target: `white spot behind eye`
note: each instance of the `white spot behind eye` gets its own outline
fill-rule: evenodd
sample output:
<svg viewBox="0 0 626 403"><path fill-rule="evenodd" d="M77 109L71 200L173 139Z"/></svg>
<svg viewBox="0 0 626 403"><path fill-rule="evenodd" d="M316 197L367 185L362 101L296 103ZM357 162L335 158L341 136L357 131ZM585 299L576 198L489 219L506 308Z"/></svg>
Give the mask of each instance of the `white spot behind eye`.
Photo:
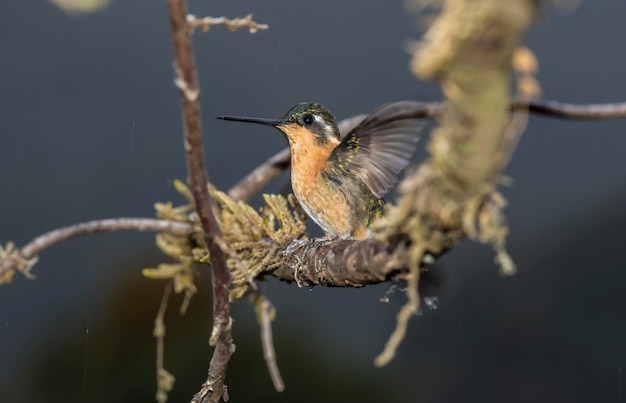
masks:
<svg viewBox="0 0 626 403"><path fill-rule="evenodd" d="M318 123L322 128L325 133L329 133L332 131L332 127L329 125L327 121L323 119L316 115L312 115L314 116L314 121Z"/></svg>

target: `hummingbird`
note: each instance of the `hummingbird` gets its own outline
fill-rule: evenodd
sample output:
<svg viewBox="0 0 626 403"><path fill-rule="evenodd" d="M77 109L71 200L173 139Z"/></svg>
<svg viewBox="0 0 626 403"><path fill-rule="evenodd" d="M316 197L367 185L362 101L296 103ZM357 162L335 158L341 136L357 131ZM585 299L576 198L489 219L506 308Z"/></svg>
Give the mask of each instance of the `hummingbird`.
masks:
<svg viewBox="0 0 626 403"><path fill-rule="evenodd" d="M221 116L216 119L254 123L275 127L286 135L291 153L291 179L294 195L309 217L325 231L327 238L355 239L360 240L370 237L369 226L373 220L382 214L383 202L382 198L396 182L399 174L408 164L417 146L420 132L425 124L423 119L418 119L412 113L420 103L415 101L398 101L381 106L369 114L342 138L337 125L335 116L322 104L310 102L300 103L294 106L281 119L273 119L231 116Z"/></svg>

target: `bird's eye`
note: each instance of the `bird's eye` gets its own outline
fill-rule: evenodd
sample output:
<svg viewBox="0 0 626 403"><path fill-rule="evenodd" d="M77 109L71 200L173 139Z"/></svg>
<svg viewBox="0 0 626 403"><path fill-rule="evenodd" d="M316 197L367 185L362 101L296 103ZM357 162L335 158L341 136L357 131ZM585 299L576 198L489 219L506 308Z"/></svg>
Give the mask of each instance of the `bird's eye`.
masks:
<svg viewBox="0 0 626 403"><path fill-rule="evenodd" d="M314 121L314 116L311 114L307 114L302 117L302 121L305 125L309 125L313 123Z"/></svg>

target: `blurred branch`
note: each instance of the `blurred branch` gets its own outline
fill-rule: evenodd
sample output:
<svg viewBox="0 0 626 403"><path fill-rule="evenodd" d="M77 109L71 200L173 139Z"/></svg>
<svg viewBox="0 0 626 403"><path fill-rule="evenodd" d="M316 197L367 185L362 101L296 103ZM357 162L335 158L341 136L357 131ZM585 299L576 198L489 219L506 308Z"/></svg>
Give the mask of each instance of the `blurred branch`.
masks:
<svg viewBox="0 0 626 403"><path fill-rule="evenodd" d="M588 104L571 104L552 101L532 100L534 101L514 100L510 104L512 112L524 110L543 116L565 119L578 120L601 120L626 118L626 103ZM290 151L288 147L277 153L253 170L233 186L229 191L229 196L236 200L246 201L273 179L290 166ZM444 110L444 103L438 102L427 102L416 108L413 115L415 118L432 119L441 115ZM345 119L339 122L340 133L345 136L354 126L355 121L358 122L367 115L357 115L357 116Z"/></svg>
<svg viewBox="0 0 626 403"><path fill-rule="evenodd" d="M200 94L191 39L192 31L187 21L187 12L185 0L168 0L167 4L173 45L176 75L175 82L180 91L182 108L185 147L189 185L195 201L195 208L204 232L204 241L208 248L212 270L213 308L213 325L210 342L215 347L208 371L208 375L199 392L191 400L196 402L228 400L227 388L224 383L228 362L235 349L231 334L232 320L230 316L229 293L231 277L224 253L214 239L222 235L211 207L213 202L208 189L208 176L204 162L199 98Z"/></svg>
<svg viewBox="0 0 626 403"><path fill-rule="evenodd" d="M67 13L73 15L79 15L96 12L101 10L105 8L110 2L110 0L50 0L50 2L54 4L62 10Z"/></svg>
<svg viewBox="0 0 626 403"><path fill-rule="evenodd" d="M257 167L243 178L229 190L229 196L235 200L246 201L255 194L274 178L290 166L290 148L286 147Z"/></svg>
<svg viewBox="0 0 626 403"><path fill-rule="evenodd" d="M425 252L418 247L411 251L412 256L409 260L410 268L410 272L406 277L407 283L406 294L408 299L396 316L397 322L397 326L389 338L382 353L375 358L374 363L377 367L385 366L394 358L397 348L405 337L408 324L410 317L417 313L420 305L420 301L418 289L420 277L419 268L420 264L420 260Z"/></svg>
<svg viewBox="0 0 626 403"><path fill-rule="evenodd" d="M512 106L513 110L528 109L530 112L549 117L577 120L601 120L626 118L626 102L618 103L594 104L571 104L545 100L547 101L532 101L528 102L520 101L513 101Z"/></svg>
<svg viewBox="0 0 626 403"><path fill-rule="evenodd" d="M242 18L229 19L225 17L208 17L198 18L190 14L187 17L188 24L193 28L200 28L205 32L209 30L212 25L224 25L231 31L236 31L237 29L248 28L250 33L255 33L259 30L264 30L268 29L268 24L259 24L252 20L252 14L248 14L246 17Z"/></svg>
<svg viewBox="0 0 626 403"><path fill-rule="evenodd" d="M252 301L255 307L258 322L261 329L261 338L264 357L275 389L281 393L285 388L277 363L273 340L272 328L271 324L275 317L276 313L275 307L271 302L264 294L257 290L252 297Z"/></svg>
<svg viewBox="0 0 626 403"><path fill-rule="evenodd" d="M168 0L176 73L175 83L181 94L188 176L194 206L203 230L203 258L208 254L213 272L213 329L210 342L215 347L206 380L192 402L229 400L224 382L227 366L235 347L232 342L229 297L232 281L226 258L233 260L244 285L264 273L305 286L361 287L400 278L409 280L408 302L400 311L396 330L376 364L383 365L391 359L406 330L407 321L420 306L417 291L420 266L447 251L467 235L493 245L502 268L511 273L514 267L504 248L507 232L503 212L504 200L494 189L512 143L507 143L507 133L515 139L523 125L511 124L511 112L527 111L567 119L605 119L626 117L626 104L574 105L548 101L509 101L511 57L533 16L537 2L530 0L485 0L480 2L465 0L449 0L415 55L413 70L420 77L438 79L446 97L445 103L425 103L415 110L414 118L439 118L440 125L433 133L429 148L431 158L399 185L400 197L397 206L388 205L385 216L373 225L374 238L363 241L334 239L305 240L301 212L289 210L285 199L269 197L261 215L243 203L234 201L225 195L212 196L207 187L208 177L204 162L199 100L200 94L190 36L194 28L206 29L219 23L231 29L248 28L251 32L268 27L253 21L251 15L243 19L197 18L187 14L185 0ZM103 231L128 230L169 232L181 234L186 243L193 229L191 224L164 220L124 218L94 221L56 230L38 237L21 249L15 249L12 244L0 249L0 281L10 281L16 269L28 276L38 252L58 242L75 236ZM231 189L230 196L239 201L247 199L288 166L290 157L288 149L280 152L255 170ZM271 337L272 310L269 301L261 299L258 305L265 359L277 390L284 388L276 363ZM361 115L339 123L344 135L362 119ZM155 334L162 349L162 330L156 322ZM168 288L159 315L162 319ZM162 352L157 354L158 366L162 364ZM221 231L215 213L223 226Z"/></svg>
<svg viewBox="0 0 626 403"><path fill-rule="evenodd" d="M58 243L74 237L101 232L124 231L170 232L184 234L190 234L193 229L191 225L180 222L147 218L116 218L112 219L97 220L81 223L53 230L37 237L20 249L14 248L13 244L9 243L6 248L0 247L0 284L10 281L13 276L15 269L21 270L26 277L33 278L30 270L37 260L37 254L46 249Z"/></svg>
<svg viewBox="0 0 626 403"><path fill-rule="evenodd" d="M157 391L156 398L157 402L164 403L167 401L168 394L172 389L175 379L173 375L164 369L164 340L166 330L164 320L169 298L173 287L171 280L167 284L164 290L160 305L155 321L153 335L157 340L156 369Z"/></svg>
<svg viewBox="0 0 626 403"><path fill-rule="evenodd" d="M385 215L373 224L375 238L360 242L347 240L294 240L266 250L272 275L304 285L348 286L357 287L401 277L410 279L409 301L398 315L398 325L384 352L375 362L382 366L395 354L395 349L404 336L407 321L420 306L416 294L419 266L427 254L437 256L456 245L467 235L493 245L504 273L514 272L514 265L504 249L507 229L502 211L505 202L494 189L511 144L505 138L515 136L510 133L510 102L511 58L535 12L533 3L527 0L486 0L479 2L463 0L448 0L436 22L432 25L414 58L413 69L420 77L439 79L446 98L445 107L435 104L426 104L419 112L425 116L439 116L440 125L433 133L429 148L431 157L399 185L400 195L397 206L388 205Z"/></svg>

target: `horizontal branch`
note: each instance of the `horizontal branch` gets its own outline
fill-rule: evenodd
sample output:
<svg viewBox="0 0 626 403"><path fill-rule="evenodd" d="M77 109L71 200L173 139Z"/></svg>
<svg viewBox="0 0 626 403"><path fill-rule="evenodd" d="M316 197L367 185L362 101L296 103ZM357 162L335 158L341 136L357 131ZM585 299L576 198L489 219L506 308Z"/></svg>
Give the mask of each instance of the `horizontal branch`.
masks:
<svg viewBox="0 0 626 403"><path fill-rule="evenodd" d="M374 239L369 239L362 241L334 239L332 240L320 239L296 240L275 252L280 256L281 266L270 273L284 281L294 281L300 286L310 286L317 285L335 287L361 287L388 281L400 274L408 273L408 269L400 253L393 253L393 249L387 246L381 241Z"/></svg>
<svg viewBox="0 0 626 403"><path fill-rule="evenodd" d="M193 28L200 28L205 32L209 30L212 25L224 25L231 31L236 31L237 29L248 28L250 33L255 33L259 30L264 30L268 29L268 24L259 24L252 20L252 13L243 18L239 18L229 19L225 17L210 17L198 18L191 14L187 14L187 23Z"/></svg>
<svg viewBox="0 0 626 403"><path fill-rule="evenodd" d="M193 229L189 224L173 221L145 218L117 218L115 219L95 220L53 230L35 238L17 252L21 259L30 259L55 244L74 237L100 232L123 231L172 232L189 233ZM586 120L617 119L626 117L626 103L577 105L550 101L534 101L530 102L514 101L511 106L515 110L521 110L526 108L530 111L545 116L567 119ZM289 166L290 162L289 148L285 148L254 170L230 189L229 195L236 200L247 200L268 182ZM414 113L424 118L434 118L443 110L443 103L425 103ZM334 278L346 284L354 283L355 278L340 267L339 273L345 273L338 276L334 273L329 274L329 278ZM16 266L16 259L5 259L0 264L0 279ZM363 114L340 122L340 130L345 133L363 118ZM368 282L379 282L382 272L363 264L364 270L372 272L365 276ZM284 280L295 280L284 268L273 273ZM307 272L301 272L303 283L321 283L313 276L307 276ZM339 246L327 242L316 246L332 251L340 251ZM303 256L308 256L307 248L300 245L297 249L304 252ZM348 252L359 250L352 246ZM377 250L375 254L379 256L381 252ZM339 285L336 280L332 285Z"/></svg>
<svg viewBox="0 0 626 403"><path fill-rule="evenodd" d="M582 105L562 103L555 101L532 101L528 103L523 101L512 101L512 110L523 110L527 108L530 112L549 117L577 120L596 120L619 119L626 118L626 102L618 103L594 104L580 104Z"/></svg>
<svg viewBox="0 0 626 403"><path fill-rule="evenodd" d="M148 218L115 218L109 219L97 220L75 224L67 227L59 228L43 234L35 238L23 247L12 251L10 255L0 261L0 279L2 279L19 264L29 259L33 258L42 251L62 241L79 236L102 232L122 231L167 232L186 234L191 233L193 229L192 225L185 223L173 221Z"/></svg>
<svg viewBox="0 0 626 403"><path fill-rule="evenodd" d="M239 200L246 201L255 194L270 181L290 166L290 148L286 147L253 170L233 186L229 191L229 196L235 200Z"/></svg>
<svg viewBox="0 0 626 403"><path fill-rule="evenodd" d="M626 103L600 104L586 104L580 105L563 103L554 101L526 101L514 100L511 104L512 111L525 110L540 115L556 118L578 120L601 120L626 118ZM233 186L229 191L229 196L236 200L246 201L273 179L290 166L290 151L288 147L277 153L253 170ZM440 115L444 108L444 104L439 102L423 103L417 107L411 116L415 118L432 119ZM360 122L366 115L360 115L342 120L339 124L340 131L344 136L353 127L355 122Z"/></svg>
<svg viewBox="0 0 626 403"><path fill-rule="evenodd" d="M190 233L193 229L191 225L179 222L148 218L116 218L110 219L96 220L77 224L54 230L39 236L22 248L22 255L27 258L33 256L55 244L62 241L79 236L101 232L124 231L159 232Z"/></svg>

